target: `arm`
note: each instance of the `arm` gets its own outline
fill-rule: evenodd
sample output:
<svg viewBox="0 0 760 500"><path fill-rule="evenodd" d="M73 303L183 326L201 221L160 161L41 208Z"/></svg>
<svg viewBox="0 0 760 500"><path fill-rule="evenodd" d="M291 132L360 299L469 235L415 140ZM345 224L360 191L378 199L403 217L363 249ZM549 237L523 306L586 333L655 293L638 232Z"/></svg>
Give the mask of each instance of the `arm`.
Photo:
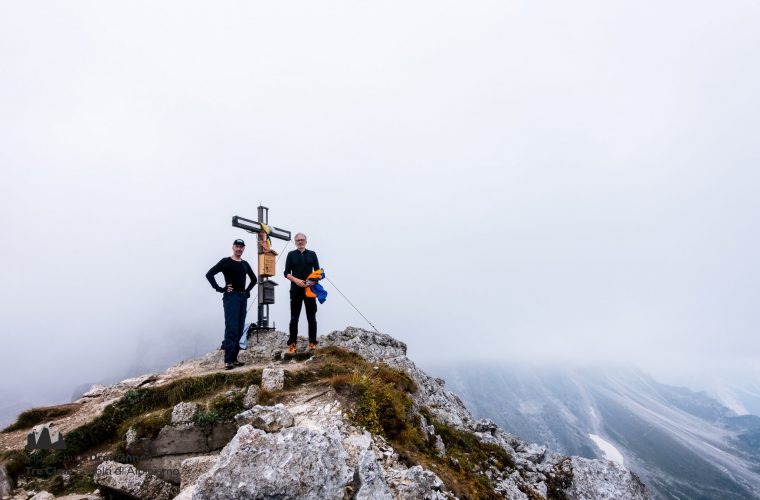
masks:
<svg viewBox="0 0 760 500"><path fill-rule="evenodd" d="M218 292L222 293L225 291L224 288L220 287L215 279L215 275L222 271L221 266L222 268L222 259L217 264L210 269L206 274L206 278L214 289Z"/></svg>
<svg viewBox="0 0 760 500"><path fill-rule="evenodd" d="M245 291L249 293L254 287L257 283L257 279L249 263L247 261L246 263L247 269L247 273L250 279L250 282L248 286Z"/></svg>
<svg viewBox="0 0 760 500"><path fill-rule="evenodd" d="M313 271L316 271L320 269L319 261L318 260L317 254L314 252L314 267Z"/></svg>

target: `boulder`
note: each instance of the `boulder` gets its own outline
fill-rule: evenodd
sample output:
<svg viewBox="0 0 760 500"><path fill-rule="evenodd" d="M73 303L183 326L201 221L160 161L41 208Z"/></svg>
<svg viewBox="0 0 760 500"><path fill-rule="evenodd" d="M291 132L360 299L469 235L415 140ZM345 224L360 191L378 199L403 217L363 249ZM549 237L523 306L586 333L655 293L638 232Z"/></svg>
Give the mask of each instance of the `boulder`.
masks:
<svg viewBox="0 0 760 500"><path fill-rule="evenodd" d="M195 403L191 403L181 402L174 407L172 412L171 421L172 425L176 425L192 423L194 417L198 409L198 405Z"/></svg>
<svg viewBox="0 0 760 500"><path fill-rule="evenodd" d="M133 466L112 461L105 461L98 466L94 477L95 483L132 497L143 500L169 500L178 494L178 488L151 474L137 469Z"/></svg>
<svg viewBox="0 0 760 500"><path fill-rule="evenodd" d="M258 403L259 391L259 387L255 385L249 386L243 401L244 408L249 409L256 405Z"/></svg>
<svg viewBox="0 0 760 500"><path fill-rule="evenodd" d="M498 427L496 423L489 419L484 419L475 420L471 425L470 428L475 432L487 433L493 435Z"/></svg>
<svg viewBox="0 0 760 500"><path fill-rule="evenodd" d="M340 434L336 431L313 430L305 427L290 427L278 433L266 433L249 425L243 425L221 454L214 467L197 480L194 497L210 500L260 498L299 499L343 499L346 487L353 476L346 463L347 452L342 448Z"/></svg>
<svg viewBox="0 0 760 500"><path fill-rule="evenodd" d="M267 391L276 391L284 389L284 369L273 367L263 368L261 388Z"/></svg>
<svg viewBox="0 0 760 500"><path fill-rule="evenodd" d="M360 455L354 474L355 500L393 500L393 496L386 482L382 469L378 463L374 453L370 450L364 450Z"/></svg>
<svg viewBox="0 0 760 500"><path fill-rule="evenodd" d="M283 429L294 425L294 417L281 403L274 406L261 406L257 405L250 409L235 416L235 420L238 426L249 425L267 432L277 432Z"/></svg>

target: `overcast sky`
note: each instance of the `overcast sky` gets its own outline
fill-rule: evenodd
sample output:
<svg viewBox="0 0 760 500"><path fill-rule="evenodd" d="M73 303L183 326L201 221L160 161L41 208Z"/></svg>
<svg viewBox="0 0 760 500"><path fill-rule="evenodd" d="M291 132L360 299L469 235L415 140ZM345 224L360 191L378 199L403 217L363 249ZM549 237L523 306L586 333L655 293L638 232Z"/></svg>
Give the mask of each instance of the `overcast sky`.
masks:
<svg viewBox="0 0 760 500"><path fill-rule="evenodd" d="M179 359L217 347L224 331L221 300L204 279L205 271L229 252L233 238L251 236L230 226L233 214L254 218L259 202L269 206L272 225L306 233L329 277L380 330L408 343L410 357L422 364L457 358L551 361L628 361L670 381L694 372L709 377L717 367L760 367L759 258L760 4L756 1L600 1L342 2L5 2L0 5L0 336L0 389L30 401L37 395L67 399L78 384L117 379L135 371L158 370ZM328 284L329 298L318 312L320 334L366 322ZM282 277L272 315L280 330L288 329L287 280Z"/></svg>

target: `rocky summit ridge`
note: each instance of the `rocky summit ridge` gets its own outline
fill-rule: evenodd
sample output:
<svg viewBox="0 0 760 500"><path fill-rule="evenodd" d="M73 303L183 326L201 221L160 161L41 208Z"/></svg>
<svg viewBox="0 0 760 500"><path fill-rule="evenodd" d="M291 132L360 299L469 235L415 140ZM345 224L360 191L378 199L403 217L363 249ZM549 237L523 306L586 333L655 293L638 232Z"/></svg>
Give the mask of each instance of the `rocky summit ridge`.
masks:
<svg viewBox="0 0 760 500"><path fill-rule="evenodd" d="M352 327L320 337L318 351L307 353L304 339L299 339L299 351L294 356L283 353L287 335L279 331L259 335L240 356L246 366L224 373L221 350L178 363L161 374L150 374L107 386L94 386L74 403L24 412L17 423L0 433L0 497L16 500L62 498L70 500L103 498L186 499L304 498L309 499L441 499L464 498L551 499L649 499L651 494L636 475L617 463L562 455L518 439L487 419L475 419L442 379L429 376L407 357L406 344L388 335ZM52 420L68 444L66 450L23 450L30 429Z"/></svg>

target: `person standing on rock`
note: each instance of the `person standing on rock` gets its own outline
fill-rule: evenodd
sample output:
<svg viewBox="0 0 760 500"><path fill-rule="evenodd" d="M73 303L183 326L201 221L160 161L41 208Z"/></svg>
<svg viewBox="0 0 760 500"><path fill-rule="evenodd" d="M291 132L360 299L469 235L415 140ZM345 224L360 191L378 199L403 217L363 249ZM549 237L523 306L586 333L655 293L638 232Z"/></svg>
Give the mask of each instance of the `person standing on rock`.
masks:
<svg viewBox="0 0 760 500"><path fill-rule="evenodd" d="M317 307L316 298L306 296L306 289L309 285L306 280L309 275L320 268L317 254L313 251L306 249L307 237L302 233L296 233L295 238L296 250L289 252L287 256L284 272L286 278L291 281L290 300L291 319L289 326L289 336L288 345L290 353L295 353L298 333L298 325L301 309L305 306L308 327L309 349L314 350L317 346L317 326L316 315Z"/></svg>
<svg viewBox="0 0 760 500"><path fill-rule="evenodd" d="M241 239L237 239L233 242L232 251L232 256L223 258L206 273L206 278L214 289L218 292L223 293L223 304L225 320L224 355L225 369L229 370L244 363L238 361L237 357L240 350L239 342L242 336L247 309L247 300L250 296L250 292L257 283L257 279L249 263L241 258L245 248L245 242ZM220 287L214 277L221 272L225 277L225 288ZM249 285L245 287L246 275L251 279Z"/></svg>

